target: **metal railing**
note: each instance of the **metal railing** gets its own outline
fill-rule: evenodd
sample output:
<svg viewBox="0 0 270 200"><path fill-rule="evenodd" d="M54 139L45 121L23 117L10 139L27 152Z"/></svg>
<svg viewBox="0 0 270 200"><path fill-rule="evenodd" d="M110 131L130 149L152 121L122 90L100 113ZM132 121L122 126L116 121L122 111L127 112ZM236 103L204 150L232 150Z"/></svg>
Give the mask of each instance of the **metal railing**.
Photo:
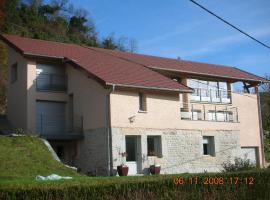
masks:
<svg viewBox="0 0 270 200"><path fill-rule="evenodd" d="M51 138L58 137L58 139L63 139L67 138L71 136L79 136L82 134L83 130L83 120L82 116L76 116L72 118L72 121L67 119L67 116L64 115L40 114L37 117L37 132L42 136L47 138Z"/></svg>
<svg viewBox="0 0 270 200"><path fill-rule="evenodd" d="M196 120L207 121L226 122L239 122L238 115L238 108L236 107L231 106L215 105L211 105L193 104L189 104L184 106L184 108L181 108L181 119L184 120Z"/></svg>
<svg viewBox="0 0 270 200"><path fill-rule="evenodd" d="M194 89L194 93L191 94L190 99L192 101L208 102L219 103L231 103L231 97L230 92L226 90L212 89L192 88Z"/></svg>
<svg viewBox="0 0 270 200"><path fill-rule="evenodd" d="M36 75L36 86L37 90L42 91L66 91L67 89L67 77L66 75L62 75L49 73L41 73Z"/></svg>

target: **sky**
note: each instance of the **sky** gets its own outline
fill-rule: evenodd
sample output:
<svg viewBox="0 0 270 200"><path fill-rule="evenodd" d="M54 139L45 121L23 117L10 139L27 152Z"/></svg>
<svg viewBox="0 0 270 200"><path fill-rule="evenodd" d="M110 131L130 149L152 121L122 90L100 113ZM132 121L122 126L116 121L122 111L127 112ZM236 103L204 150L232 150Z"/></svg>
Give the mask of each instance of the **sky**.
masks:
<svg viewBox="0 0 270 200"><path fill-rule="evenodd" d="M270 73L270 50L260 45L222 22L206 12L188 0L83 0L69 0L76 8L83 8L88 11L96 26L100 38L103 38L112 34L117 38L122 36L132 38L136 40L138 45L137 53L173 58L181 57L180 59L234 66L258 75L263 76ZM270 0L196 0L202 5L256 38L270 46Z"/></svg>

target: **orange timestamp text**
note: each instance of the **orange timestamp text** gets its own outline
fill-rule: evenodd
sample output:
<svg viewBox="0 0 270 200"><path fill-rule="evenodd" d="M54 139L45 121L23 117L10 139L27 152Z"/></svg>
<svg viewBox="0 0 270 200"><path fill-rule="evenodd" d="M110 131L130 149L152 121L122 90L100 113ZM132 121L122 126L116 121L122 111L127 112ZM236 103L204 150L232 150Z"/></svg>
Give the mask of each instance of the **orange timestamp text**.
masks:
<svg viewBox="0 0 270 200"><path fill-rule="evenodd" d="M187 184L191 185L194 184L213 185L222 185L227 184L234 185L241 184L252 185L256 182L255 181L254 177L224 177L218 176L212 177L208 176L204 177L184 177L180 176L173 178L173 180L174 184L179 185L183 185Z"/></svg>

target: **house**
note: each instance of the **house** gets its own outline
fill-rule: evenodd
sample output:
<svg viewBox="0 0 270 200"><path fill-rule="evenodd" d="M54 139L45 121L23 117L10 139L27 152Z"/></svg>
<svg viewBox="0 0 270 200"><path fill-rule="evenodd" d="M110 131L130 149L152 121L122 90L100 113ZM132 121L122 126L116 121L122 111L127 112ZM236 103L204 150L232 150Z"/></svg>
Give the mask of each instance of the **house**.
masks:
<svg viewBox="0 0 270 200"><path fill-rule="evenodd" d="M258 86L268 81L260 77L233 67L150 56L54 42L38 40L9 35L1 35L1 40L6 44L8 52L8 118L13 126L25 129L28 133L38 135L48 140L64 163L80 168L83 172L96 175L115 175L117 166L124 162L129 166L129 175L147 173L150 165L158 162L161 166L161 173L204 172L214 172L222 170L222 162L234 161L235 156L248 159L260 166L264 166L263 142L258 91ZM235 92L233 87L236 82L244 83L245 93ZM121 156L126 152L126 157Z"/></svg>

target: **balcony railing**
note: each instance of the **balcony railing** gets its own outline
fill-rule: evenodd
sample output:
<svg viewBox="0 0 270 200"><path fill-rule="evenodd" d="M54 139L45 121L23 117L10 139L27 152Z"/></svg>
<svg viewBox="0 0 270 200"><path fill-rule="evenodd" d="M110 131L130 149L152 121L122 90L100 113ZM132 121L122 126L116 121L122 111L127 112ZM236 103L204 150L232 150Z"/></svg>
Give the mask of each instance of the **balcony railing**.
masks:
<svg viewBox="0 0 270 200"><path fill-rule="evenodd" d="M35 75L37 76L36 81L36 86L37 90L42 91L66 91L67 89L67 79L66 75L62 75L49 73L42 73Z"/></svg>
<svg viewBox="0 0 270 200"><path fill-rule="evenodd" d="M208 106L200 104L188 104L190 105L185 105L185 108L181 108L181 119L184 120L198 120L207 121L226 122L239 122L238 115L238 111L237 107L230 106L214 105L216 106L210 105Z"/></svg>
<svg viewBox="0 0 270 200"><path fill-rule="evenodd" d="M190 99L192 101L208 102L217 103L231 103L231 97L229 91L223 90L214 89L210 89L194 88L194 93L191 94Z"/></svg>
<svg viewBox="0 0 270 200"><path fill-rule="evenodd" d="M40 136L45 138L48 139L78 139L82 137L83 129L83 120L82 116L79 116L73 117L72 121L66 119L68 118L64 115L55 115L41 114L37 116L37 131L40 135Z"/></svg>

